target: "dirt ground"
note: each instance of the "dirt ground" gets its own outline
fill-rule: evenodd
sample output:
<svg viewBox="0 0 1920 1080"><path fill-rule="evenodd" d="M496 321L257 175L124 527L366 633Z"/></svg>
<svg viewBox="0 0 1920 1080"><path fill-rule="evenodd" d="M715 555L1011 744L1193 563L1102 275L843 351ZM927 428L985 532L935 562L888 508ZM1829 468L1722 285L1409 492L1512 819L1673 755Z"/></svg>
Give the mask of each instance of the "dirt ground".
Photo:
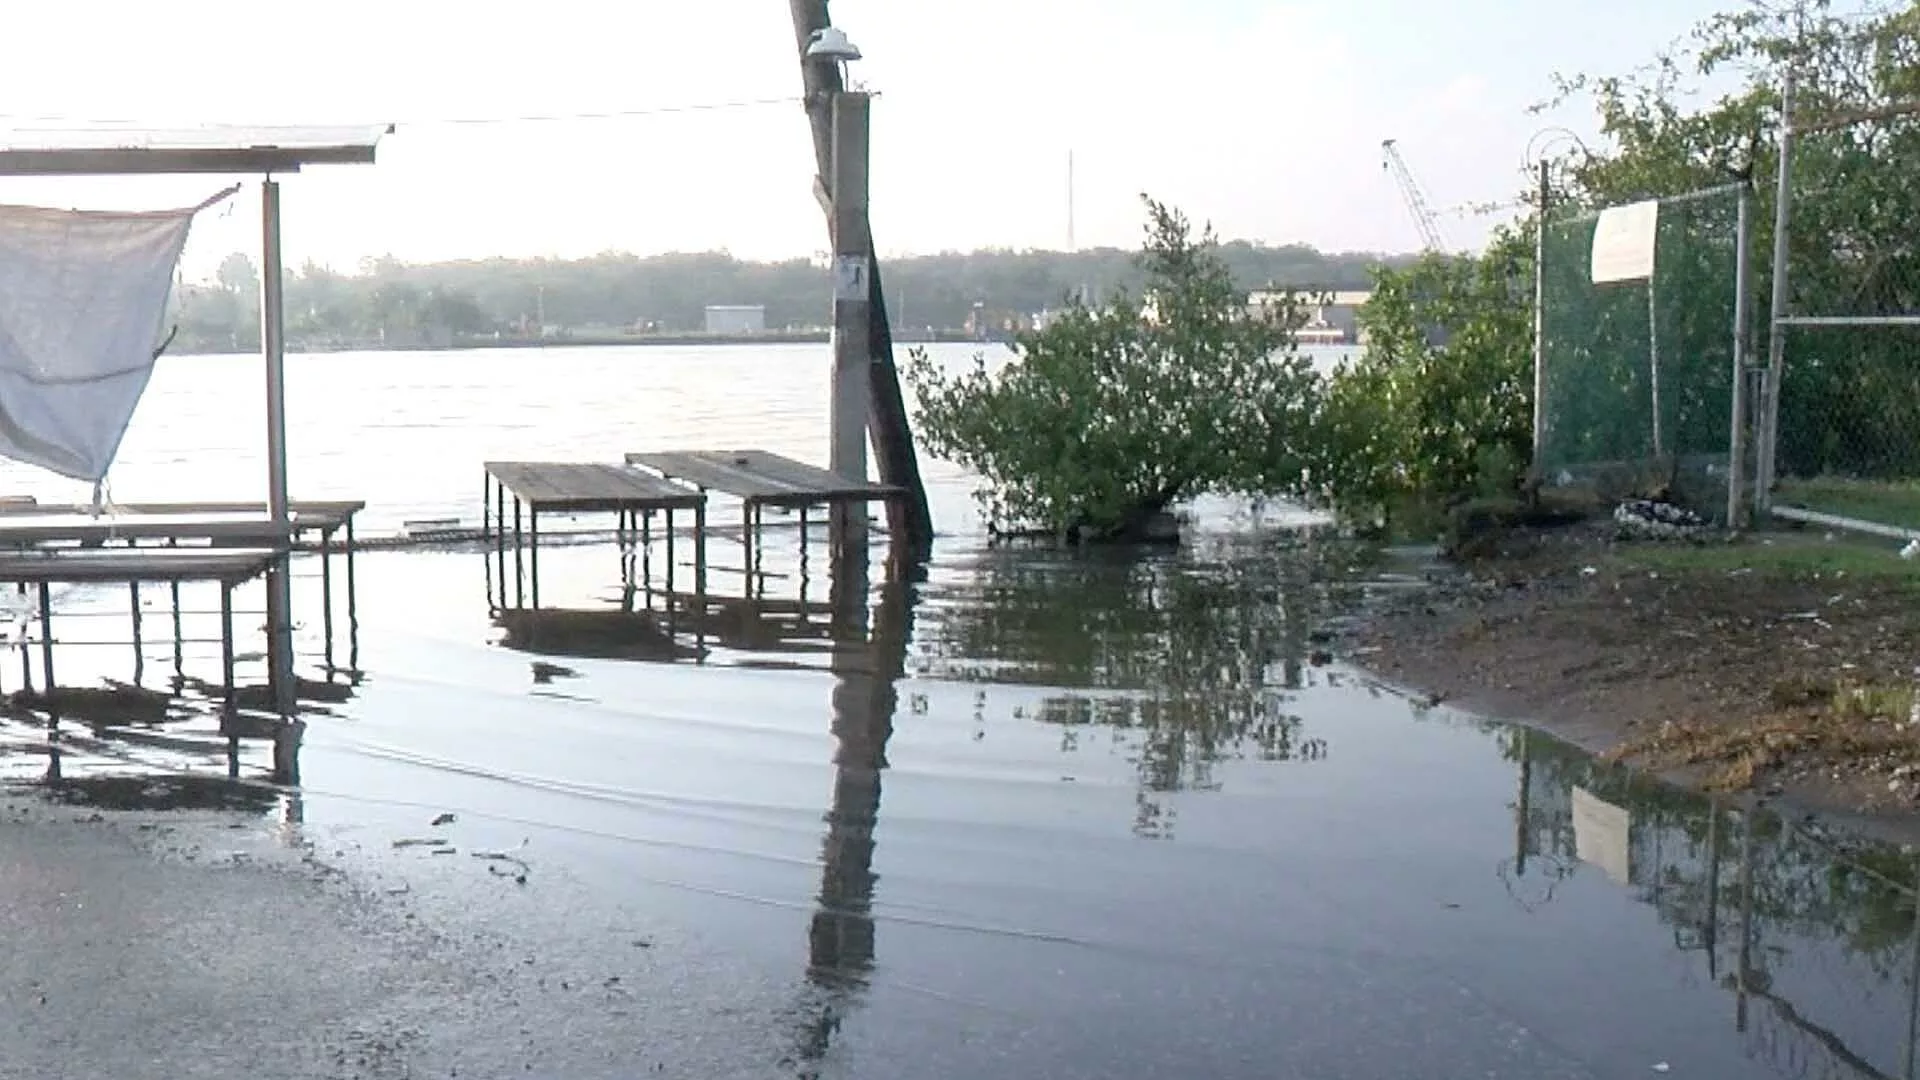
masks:
<svg viewBox="0 0 1920 1080"><path fill-rule="evenodd" d="M1914 691L1920 658L1920 561L1900 558L1897 542L1849 539L1812 531L1654 541L1625 538L1611 521L1588 521L1559 527L1511 529L1478 541L1475 553L1354 625L1342 651L1387 679L1455 705L1535 725L1612 758L1660 771L1705 790L1750 792L1860 823L1874 831L1920 841L1920 719Z"/></svg>

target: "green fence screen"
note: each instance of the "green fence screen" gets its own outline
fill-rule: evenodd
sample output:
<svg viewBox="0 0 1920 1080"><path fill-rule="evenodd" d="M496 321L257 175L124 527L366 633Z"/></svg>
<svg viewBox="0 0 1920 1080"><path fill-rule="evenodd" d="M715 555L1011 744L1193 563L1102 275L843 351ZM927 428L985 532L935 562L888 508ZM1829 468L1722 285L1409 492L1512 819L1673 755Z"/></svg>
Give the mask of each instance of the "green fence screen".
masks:
<svg viewBox="0 0 1920 1080"><path fill-rule="evenodd" d="M1548 483L1569 483L1597 469L1718 474L1724 483L1731 428L1735 308L1738 285L1738 187L1659 200L1652 277L1595 285L1591 268L1598 213L1548 220L1542 240L1542 330L1539 470Z"/></svg>

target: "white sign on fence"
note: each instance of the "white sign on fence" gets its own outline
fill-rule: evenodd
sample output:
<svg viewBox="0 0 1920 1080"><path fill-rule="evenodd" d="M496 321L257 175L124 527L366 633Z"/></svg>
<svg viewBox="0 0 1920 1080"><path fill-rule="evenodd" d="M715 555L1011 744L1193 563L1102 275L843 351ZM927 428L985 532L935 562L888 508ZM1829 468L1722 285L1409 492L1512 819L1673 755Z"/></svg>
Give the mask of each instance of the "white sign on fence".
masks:
<svg viewBox="0 0 1920 1080"><path fill-rule="evenodd" d="M1627 205L1609 208L1601 213L1596 224L1591 255L1591 281L1595 285L1628 281L1651 280L1654 271L1657 240L1659 201L1650 200Z"/></svg>

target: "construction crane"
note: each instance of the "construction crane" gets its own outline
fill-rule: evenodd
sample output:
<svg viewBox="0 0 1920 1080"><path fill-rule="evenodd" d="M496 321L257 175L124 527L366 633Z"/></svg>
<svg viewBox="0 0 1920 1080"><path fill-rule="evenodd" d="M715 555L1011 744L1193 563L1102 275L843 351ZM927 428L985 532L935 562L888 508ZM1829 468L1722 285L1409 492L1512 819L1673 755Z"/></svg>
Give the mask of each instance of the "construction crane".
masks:
<svg viewBox="0 0 1920 1080"><path fill-rule="evenodd" d="M1428 201L1397 148L1397 140L1387 139L1382 142L1383 169L1393 174L1418 228L1427 251L1437 253L1445 251L1445 242L1439 230L1436 216L1429 206Z"/></svg>

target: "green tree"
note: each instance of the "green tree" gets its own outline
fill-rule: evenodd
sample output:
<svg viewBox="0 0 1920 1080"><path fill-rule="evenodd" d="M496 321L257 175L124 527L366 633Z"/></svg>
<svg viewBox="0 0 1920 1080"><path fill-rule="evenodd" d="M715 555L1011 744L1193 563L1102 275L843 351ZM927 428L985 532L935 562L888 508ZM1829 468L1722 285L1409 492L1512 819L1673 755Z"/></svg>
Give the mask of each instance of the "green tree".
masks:
<svg viewBox="0 0 1920 1080"><path fill-rule="evenodd" d="M1376 271L1373 296L1360 314L1368 344L1360 357L1337 368L1327 382L1313 442L1316 455L1311 496L1362 515L1387 514L1404 503L1442 502L1465 495L1511 493L1519 486L1531 451L1532 411L1532 241L1525 231L1503 230L1480 258L1428 257L1408 268Z"/></svg>
<svg viewBox="0 0 1920 1080"><path fill-rule="evenodd" d="M1756 297L1768 297L1784 74L1794 72L1798 121L1871 113L1920 98L1920 5L1880 4L1839 16L1827 0L1752 3L1704 21L1689 38L1632 76L1563 78L1560 99L1589 98L1610 148L1576 155L1568 162L1572 198L1592 207L1680 193L1750 175L1755 184ZM1920 312L1920 247L1913 244L1911 223L1920 215L1920 190L1911 185L1912 164L1920 159L1920 126L1911 117L1888 117L1801 138L1793 151L1790 303L1796 313L1870 315ZM1920 475L1920 445L1904 434L1920 423L1920 379L1913 372L1911 339L1882 329L1850 331L1791 332L1781 410L1781 472ZM1768 329L1763 315L1755 323L1763 349ZM1709 84L1727 87L1711 97L1700 93Z"/></svg>
<svg viewBox="0 0 1920 1080"><path fill-rule="evenodd" d="M916 350L909 363L919 399L918 424L932 452L969 468L984 481L982 505L997 529L1033 529L1085 539L1140 538L1175 501L1206 492L1266 493L1294 488L1302 468L1286 449L1310 419L1316 379L1293 345L1301 309L1290 303L1253 315L1221 257L1210 229L1197 238L1180 212L1147 198L1148 221L1140 265L1147 286L1141 299L1120 291L1101 306L1073 306L1060 320L1017 340L1017 359L996 371L979 359L969 373L949 375Z"/></svg>

